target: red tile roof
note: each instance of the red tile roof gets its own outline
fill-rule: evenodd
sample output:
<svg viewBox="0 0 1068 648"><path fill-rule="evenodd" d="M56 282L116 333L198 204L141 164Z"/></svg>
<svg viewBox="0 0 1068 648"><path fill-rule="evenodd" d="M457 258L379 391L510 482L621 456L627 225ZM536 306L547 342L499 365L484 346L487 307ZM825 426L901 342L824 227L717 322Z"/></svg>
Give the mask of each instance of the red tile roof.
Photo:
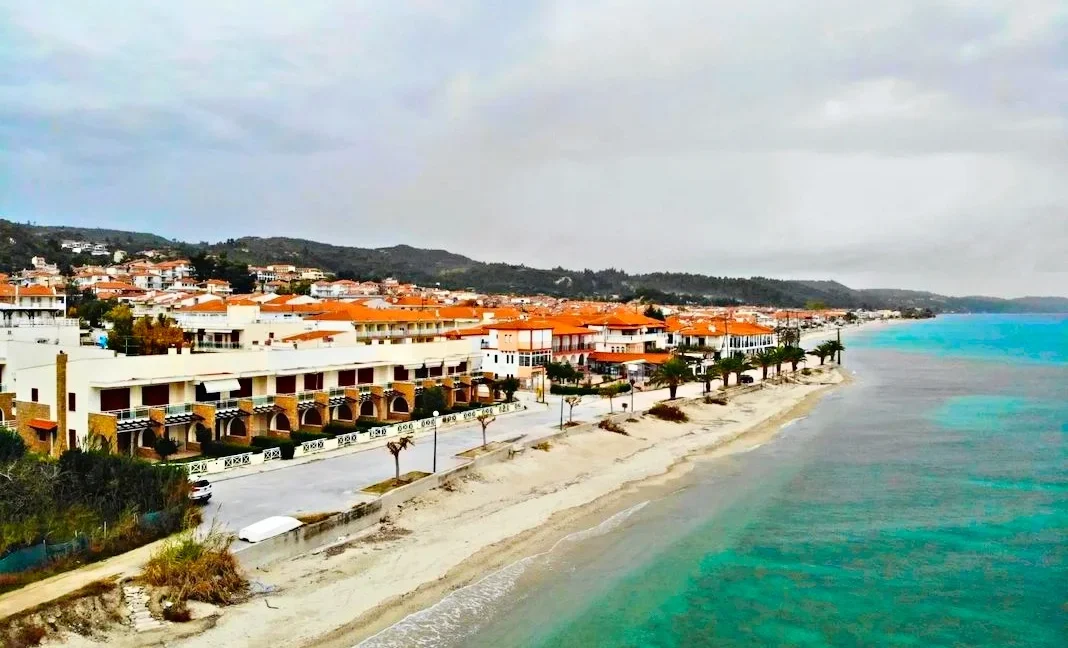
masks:
<svg viewBox="0 0 1068 648"><path fill-rule="evenodd" d="M669 353L620 353L596 352L590 353L589 359L592 361L617 364L617 363L640 362L645 362L651 364L662 364L673 356Z"/></svg>

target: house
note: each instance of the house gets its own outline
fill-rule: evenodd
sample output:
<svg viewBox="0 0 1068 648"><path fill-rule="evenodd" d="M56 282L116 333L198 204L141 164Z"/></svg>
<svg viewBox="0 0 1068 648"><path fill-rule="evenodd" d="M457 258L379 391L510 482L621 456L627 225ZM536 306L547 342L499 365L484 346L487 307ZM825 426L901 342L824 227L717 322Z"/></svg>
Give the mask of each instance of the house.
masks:
<svg viewBox="0 0 1068 648"><path fill-rule="evenodd" d="M543 366L552 360L553 330L553 323L545 320L513 320L505 322L496 322L483 325L486 334L482 348L482 370L500 377L517 377L524 386L534 386L536 376L544 376Z"/></svg>

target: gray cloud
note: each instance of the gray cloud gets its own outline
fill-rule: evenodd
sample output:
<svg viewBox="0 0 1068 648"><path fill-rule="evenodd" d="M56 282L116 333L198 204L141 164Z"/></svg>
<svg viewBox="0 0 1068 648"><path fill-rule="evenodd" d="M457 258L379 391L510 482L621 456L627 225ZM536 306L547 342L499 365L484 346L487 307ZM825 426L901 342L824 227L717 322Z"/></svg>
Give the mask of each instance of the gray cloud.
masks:
<svg viewBox="0 0 1068 648"><path fill-rule="evenodd" d="M132 227L149 222L163 234L199 240L249 234L284 234L359 245L409 244L443 247L482 259L553 265L837 278L860 285L923 288L959 293L1068 293L1068 271L1060 260L1068 244L1068 104L1068 6L1061 0L916 0L878 4L819 0L786 7L774 2L616 1L333 3L325 0L265 7L261 3L196 1L155 8L117 0L93 11L0 1L0 176L0 212L16 219Z"/></svg>

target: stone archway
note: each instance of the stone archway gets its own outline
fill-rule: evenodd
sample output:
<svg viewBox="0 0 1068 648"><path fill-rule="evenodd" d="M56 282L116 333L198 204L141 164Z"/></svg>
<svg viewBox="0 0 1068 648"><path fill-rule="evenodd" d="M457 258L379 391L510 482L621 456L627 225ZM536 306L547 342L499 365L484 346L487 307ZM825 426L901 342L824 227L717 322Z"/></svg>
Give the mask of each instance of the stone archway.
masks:
<svg viewBox="0 0 1068 648"><path fill-rule="evenodd" d="M291 431L291 424L286 414L282 412L276 412L272 418L270 424L270 429L280 431Z"/></svg>
<svg viewBox="0 0 1068 648"><path fill-rule="evenodd" d="M343 403L334 409L333 418L336 420L352 421L354 417L352 408L347 404Z"/></svg>
<svg viewBox="0 0 1068 648"><path fill-rule="evenodd" d="M304 410L302 424L312 426L321 426L323 422L322 417L317 408L312 408Z"/></svg>
<svg viewBox="0 0 1068 648"><path fill-rule="evenodd" d="M454 398L455 402L460 403L467 403L467 390L463 388L456 388L454 392Z"/></svg>
<svg viewBox="0 0 1068 648"><path fill-rule="evenodd" d="M362 401L360 405L359 415L362 417L370 417L374 418L376 414L374 402L370 400Z"/></svg>
<svg viewBox="0 0 1068 648"><path fill-rule="evenodd" d="M234 418L229 421L227 428L227 434L231 436L247 436L248 432L247 427L241 418Z"/></svg>
<svg viewBox="0 0 1068 648"><path fill-rule="evenodd" d="M395 396L390 403L390 411L393 413L397 413L406 414L410 412L409 404L403 396Z"/></svg>

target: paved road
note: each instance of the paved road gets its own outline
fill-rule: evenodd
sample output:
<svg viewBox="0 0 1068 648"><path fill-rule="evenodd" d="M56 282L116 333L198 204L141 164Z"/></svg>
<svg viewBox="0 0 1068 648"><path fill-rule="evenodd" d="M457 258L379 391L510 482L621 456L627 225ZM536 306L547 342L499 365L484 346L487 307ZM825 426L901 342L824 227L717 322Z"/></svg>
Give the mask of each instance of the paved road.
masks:
<svg viewBox="0 0 1068 648"><path fill-rule="evenodd" d="M213 486L213 499L205 511L205 527L213 521L232 532L269 516L338 511L371 498L359 492L362 487L394 476L393 458L384 447L378 446L354 453L327 456L320 460L216 482ZM526 399L527 411L501 415L487 430L487 440L497 441L523 436L533 439L553 433L558 429L560 417L560 397L549 395L549 406ZM446 469L465 463L453 455L481 444L481 426L476 423L441 429L438 435L438 470ZM416 439L416 446L401 453L401 471L419 470L428 472L432 470L432 437L427 436ZM590 396L574 409L575 420L588 420L609 411L609 401ZM666 397L667 389L635 393L633 406L641 410ZM702 391L704 385L694 383L679 387L679 396L696 396ZM630 405L630 395L614 399L615 411L620 412L623 401Z"/></svg>
<svg viewBox="0 0 1068 648"><path fill-rule="evenodd" d="M384 447L379 446L353 453L329 455L320 460L216 482L212 502L205 512L205 528L214 520L224 528L233 531L270 516L339 511L371 498L359 492L361 488L393 476L393 458ZM533 439L553 433L560 422L560 397L549 395L549 406L533 402L531 394L518 394L530 409L500 416L487 429L487 440L502 440L522 436ZM481 445L481 429L477 422L443 429L438 434L438 470L448 469L462 463L454 454ZM430 472L432 468L432 441L430 435L416 439L416 446L401 453L401 472L416 470ZM574 410L575 420L589 420L609 411L607 400L589 395ZM635 393L633 406L642 411L667 396L667 389ZM704 388L700 382L680 386L678 396L697 396ZM622 402L631 403L630 395L614 399L615 411L620 411ZM830 332L804 340L809 347ZM755 370L748 373L759 381L761 371ZM720 382L714 381L712 387L717 388Z"/></svg>

